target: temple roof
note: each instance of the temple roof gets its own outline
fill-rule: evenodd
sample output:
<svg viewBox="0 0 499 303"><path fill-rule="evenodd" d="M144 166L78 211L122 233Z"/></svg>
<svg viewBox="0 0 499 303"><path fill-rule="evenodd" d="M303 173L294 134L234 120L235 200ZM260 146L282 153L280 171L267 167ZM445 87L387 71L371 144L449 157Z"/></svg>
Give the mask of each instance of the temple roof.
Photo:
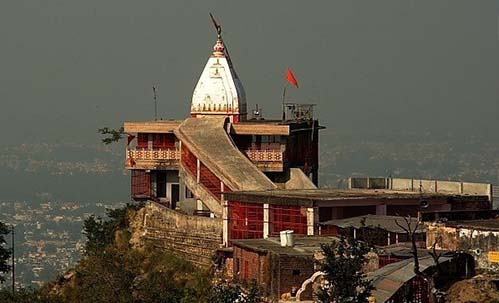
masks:
<svg viewBox="0 0 499 303"><path fill-rule="evenodd" d="M213 53L209 58L194 90L191 105L191 115L210 115L214 114L221 115L241 115L243 121L247 113L247 109L245 92L243 86L234 69L224 43L220 34L213 48Z"/></svg>

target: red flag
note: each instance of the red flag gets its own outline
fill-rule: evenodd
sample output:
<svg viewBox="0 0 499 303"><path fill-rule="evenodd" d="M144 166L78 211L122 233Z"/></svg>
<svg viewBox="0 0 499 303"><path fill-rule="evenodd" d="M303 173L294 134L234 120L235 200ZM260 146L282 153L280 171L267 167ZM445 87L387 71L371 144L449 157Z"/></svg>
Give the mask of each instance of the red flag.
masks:
<svg viewBox="0 0 499 303"><path fill-rule="evenodd" d="M288 68L286 77L287 81L294 85L298 88L299 87L298 82L296 78L290 68Z"/></svg>
<svg viewBox="0 0 499 303"><path fill-rule="evenodd" d="M127 139L128 143L127 141L127 146L130 145L131 141L136 137L133 135L129 134Z"/></svg>

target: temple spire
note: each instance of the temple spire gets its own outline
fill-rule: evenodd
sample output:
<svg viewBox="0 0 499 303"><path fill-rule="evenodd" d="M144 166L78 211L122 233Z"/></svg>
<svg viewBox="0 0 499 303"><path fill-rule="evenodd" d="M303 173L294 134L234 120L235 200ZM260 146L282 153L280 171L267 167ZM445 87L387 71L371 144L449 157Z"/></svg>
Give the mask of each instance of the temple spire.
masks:
<svg viewBox="0 0 499 303"><path fill-rule="evenodd" d="M217 32L217 39L212 52L194 90L192 99L191 110L191 116L196 117L215 115L223 115L227 116L234 122L238 122L246 119L247 113L247 108L244 88L235 71L225 44L222 37L222 28L210 12L211 19Z"/></svg>

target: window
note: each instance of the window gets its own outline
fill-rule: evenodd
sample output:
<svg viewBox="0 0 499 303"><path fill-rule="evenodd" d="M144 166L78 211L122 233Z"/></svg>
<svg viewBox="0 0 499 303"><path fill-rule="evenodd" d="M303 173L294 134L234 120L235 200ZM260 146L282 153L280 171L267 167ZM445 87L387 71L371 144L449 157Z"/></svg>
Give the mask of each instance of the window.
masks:
<svg viewBox="0 0 499 303"><path fill-rule="evenodd" d="M292 275L295 276L299 276L301 272L299 271L301 270L295 269L292 271Z"/></svg>
<svg viewBox="0 0 499 303"><path fill-rule="evenodd" d="M137 142L137 148L142 148L147 149L148 147L148 134L146 133L138 133Z"/></svg>

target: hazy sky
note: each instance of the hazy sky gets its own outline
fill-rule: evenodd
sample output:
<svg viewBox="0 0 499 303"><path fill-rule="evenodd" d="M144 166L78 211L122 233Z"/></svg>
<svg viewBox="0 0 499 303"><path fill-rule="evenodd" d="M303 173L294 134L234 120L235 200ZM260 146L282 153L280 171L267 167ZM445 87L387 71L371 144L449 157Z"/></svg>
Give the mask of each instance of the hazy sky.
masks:
<svg viewBox="0 0 499 303"><path fill-rule="evenodd" d="M0 125L4 144L31 140L96 142L96 128L103 126L117 127L127 120L145 120L153 117L151 84L159 85L159 115L170 118L182 118L188 114L192 92L217 37L207 14L212 11L223 25L224 38L246 90L250 110L259 102L267 117L276 116L280 108L284 70L291 65L302 87L289 92L292 100L318 103L318 117L330 130L381 131L393 130L430 132L499 133L499 1L478 0L376 1L230 1L44 0L1 0L0 5Z"/></svg>

